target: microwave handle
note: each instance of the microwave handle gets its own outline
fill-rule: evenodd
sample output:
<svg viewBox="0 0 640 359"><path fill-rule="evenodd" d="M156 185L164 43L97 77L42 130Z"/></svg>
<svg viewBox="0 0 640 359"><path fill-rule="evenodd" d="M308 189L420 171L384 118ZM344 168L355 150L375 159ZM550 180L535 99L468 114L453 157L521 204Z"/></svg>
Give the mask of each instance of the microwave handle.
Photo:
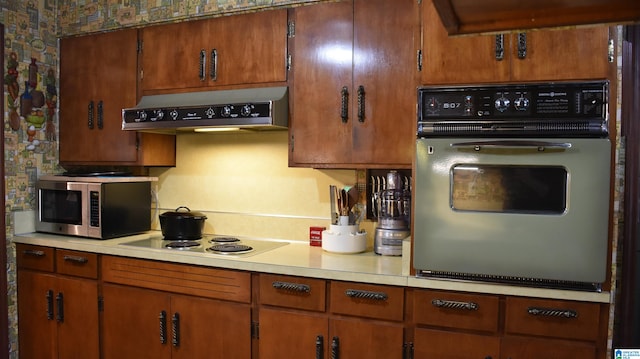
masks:
<svg viewBox="0 0 640 359"><path fill-rule="evenodd" d="M454 148L468 149L472 149L479 152L483 147L492 148L502 148L535 149L539 151L543 151L547 148L554 149L568 149L572 147L572 143L561 142L533 141L529 140L498 140L494 141L473 141L452 143L450 146Z"/></svg>

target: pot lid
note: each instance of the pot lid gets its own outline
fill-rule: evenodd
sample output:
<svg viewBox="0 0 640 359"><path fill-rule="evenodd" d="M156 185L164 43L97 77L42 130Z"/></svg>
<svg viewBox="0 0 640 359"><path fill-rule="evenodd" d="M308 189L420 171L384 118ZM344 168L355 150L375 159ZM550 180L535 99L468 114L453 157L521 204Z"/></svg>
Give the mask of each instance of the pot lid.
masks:
<svg viewBox="0 0 640 359"><path fill-rule="evenodd" d="M192 212L188 207L184 206L180 206L174 211L168 211L161 214L160 217L183 219L191 218L196 219L207 219L207 216L199 212Z"/></svg>

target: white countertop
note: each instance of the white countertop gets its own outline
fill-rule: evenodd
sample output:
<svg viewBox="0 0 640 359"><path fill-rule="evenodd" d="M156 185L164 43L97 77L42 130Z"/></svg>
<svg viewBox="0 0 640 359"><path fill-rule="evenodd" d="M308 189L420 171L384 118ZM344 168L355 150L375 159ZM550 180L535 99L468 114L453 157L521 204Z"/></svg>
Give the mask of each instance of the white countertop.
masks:
<svg viewBox="0 0 640 359"><path fill-rule="evenodd" d="M148 233L107 240L99 240L39 233L20 234L13 237L13 242L104 254L137 258L249 271L368 283L471 292L535 297L610 303L610 292L588 292L524 287L509 285L448 280L419 278L409 275L408 251L404 250L403 256L379 256L372 251L356 254L339 254L326 252L319 247L314 247L303 241L288 241L286 245L247 257L235 257L213 254L129 246L121 244L159 236L157 231Z"/></svg>

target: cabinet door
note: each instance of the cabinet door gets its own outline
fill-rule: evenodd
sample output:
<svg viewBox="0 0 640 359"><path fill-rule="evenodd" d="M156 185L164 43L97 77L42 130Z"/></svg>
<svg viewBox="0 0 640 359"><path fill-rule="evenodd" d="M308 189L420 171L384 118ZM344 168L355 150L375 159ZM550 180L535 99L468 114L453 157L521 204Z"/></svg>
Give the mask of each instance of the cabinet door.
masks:
<svg viewBox="0 0 640 359"><path fill-rule="evenodd" d="M354 128L352 139L353 162L359 164L373 164L390 167L403 166L410 167L415 140L416 126L415 106L417 81L416 52L412 40L417 31L417 2L412 0L396 0L392 2L385 0L356 0L354 14L354 42L353 87L351 101L353 112L351 123Z"/></svg>
<svg viewBox="0 0 640 359"><path fill-rule="evenodd" d="M292 64L293 81L292 100L292 116L290 130L290 164L295 165L346 164L351 162L351 123L354 119L349 111L349 96L356 96L352 93L353 15L353 8L351 0L334 3L325 3L295 8L296 35L293 39L294 53Z"/></svg>
<svg viewBox="0 0 640 359"><path fill-rule="evenodd" d="M444 359L483 358L491 358L495 359L499 358L500 350L500 337L472 334L451 332L418 328L414 332L414 359L429 359L433 358ZM540 358L547 358L543 356ZM513 357L514 359L520 357Z"/></svg>
<svg viewBox="0 0 640 359"><path fill-rule="evenodd" d="M121 109L135 106L136 102L137 30L129 29L94 35L62 39L60 46L60 111L59 115L60 161L70 163L100 164L107 162L135 162L137 158L137 144L135 131L121 131Z"/></svg>
<svg viewBox="0 0 640 359"><path fill-rule="evenodd" d="M594 27L564 30L531 31L526 33L526 57L522 59L518 58L517 51L518 35L512 34L512 81L548 81L586 79L601 79L609 77L608 47L609 31L607 26Z"/></svg>
<svg viewBox="0 0 640 359"><path fill-rule="evenodd" d="M185 296L172 296L171 303L171 326L175 324L178 332L178 342L173 345L173 359L213 358L228 359L251 359L251 314L249 305ZM177 317L179 323L174 323Z"/></svg>
<svg viewBox="0 0 640 359"><path fill-rule="evenodd" d="M325 314L298 312L261 307L259 311L260 336L259 341L259 359L299 358L329 358L330 356L326 353L330 339L328 335L328 321ZM326 355L317 356L322 353Z"/></svg>
<svg viewBox="0 0 640 359"><path fill-rule="evenodd" d="M95 359L99 358L98 283L94 280L81 279L65 277L59 277L57 281L57 290L56 295L62 295L63 309L63 318L58 325L58 358L72 358Z"/></svg>
<svg viewBox="0 0 640 359"><path fill-rule="evenodd" d="M558 340L548 340L532 338L516 337L506 337L502 339L500 358L505 359L537 359L541 358L550 359L564 359L568 358L595 359L597 356L595 346L587 343Z"/></svg>
<svg viewBox="0 0 640 359"><path fill-rule="evenodd" d="M507 81L509 77L508 40L504 41L504 59L499 61L496 57L496 37L491 35L478 35L459 37L449 37L433 5L432 0L427 0L422 3L423 10L422 27L423 39L422 47L423 65L421 73L421 80L423 84L459 84L497 82Z"/></svg>
<svg viewBox="0 0 640 359"><path fill-rule="evenodd" d="M57 347L56 328L57 324L54 313L55 299L55 276L51 274L44 274L21 269L18 273L18 309L19 331L19 346L20 358L27 359L57 358L56 351Z"/></svg>
<svg viewBox="0 0 640 359"><path fill-rule="evenodd" d="M102 350L104 359L133 359L146 358L167 359L171 357L171 324L170 301L169 295L161 292L117 285L105 284L103 288L104 307L103 314Z"/></svg>
<svg viewBox="0 0 640 359"><path fill-rule="evenodd" d="M243 15L222 17L211 23L212 27L208 33L210 37L209 43L212 51L217 52L217 59L214 69L215 73L209 77L211 81L210 85L220 86L225 85L256 84L270 82L281 82L286 81L287 33L287 11L283 9L264 11Z"/></svg>
<svg viewBox="0 0 640 359"><path fill-rule="evenodd" d="M385 323L353 318L355 319L333 319L330 323L330 340L329 347L332 348L334 337L338 340L337 346L340 358L370 358L403 359L404 327L400 324Z"/></svg>

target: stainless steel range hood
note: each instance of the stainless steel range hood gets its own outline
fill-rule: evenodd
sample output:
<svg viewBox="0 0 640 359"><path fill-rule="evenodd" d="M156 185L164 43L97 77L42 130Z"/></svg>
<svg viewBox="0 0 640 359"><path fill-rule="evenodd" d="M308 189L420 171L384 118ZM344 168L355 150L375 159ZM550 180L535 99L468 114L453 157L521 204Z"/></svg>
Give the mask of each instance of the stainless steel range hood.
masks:
<svg viewBox="0 0 640 359"><path fill-rule="evenodd" d="M173 133L180 131L195 131L226 128L256 130L271 130L286 129L288 121L288 87L269 87L232 90L227 90L187 93L144 96L136 107L122 110L122 129L148 132Z"/></svg>

